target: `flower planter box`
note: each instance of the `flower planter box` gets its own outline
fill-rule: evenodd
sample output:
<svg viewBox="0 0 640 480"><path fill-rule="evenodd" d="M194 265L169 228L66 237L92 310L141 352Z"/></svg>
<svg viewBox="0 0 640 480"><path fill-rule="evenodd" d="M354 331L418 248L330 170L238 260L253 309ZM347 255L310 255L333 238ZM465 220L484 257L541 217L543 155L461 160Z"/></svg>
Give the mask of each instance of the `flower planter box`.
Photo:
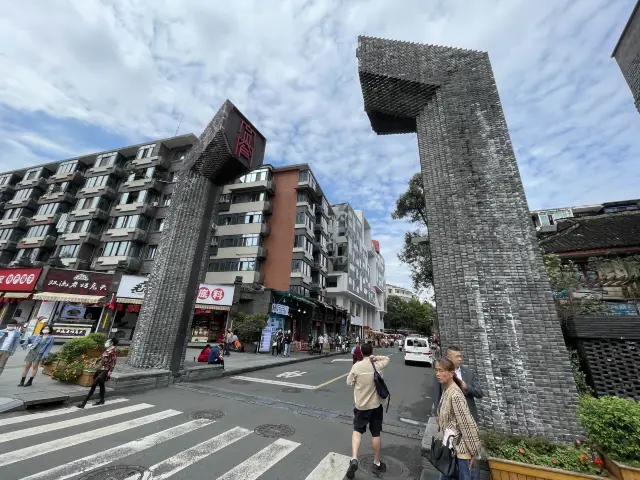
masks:
<svg viewBox="0 0 640 480"><path fill-rule="evenodd" d="M496 458L489 458L488 461L490 467L492 480L501 480L505 479L512 480L529 480L533 479L540 480L574 480L585 479L602 480L602 477L567 471L559 469L545 467L527 464Z"/></svg>
<svg viewBox="0 0 640 480"><path fill-rule="evenodd" d="M79 378L76 380L76 384L82 386L86 387L90 387L93 381L94 371L83 371Z"/></svg>
<svg viewBox="0 0 640 480"><path fill-rule="evenodd" d="M604 462L604 466L609 473L613 477L617 480L640 480L640 468L631 467L616 462L605 455L601 454Z"/></svg>
<svg viewBox="0 0 640 480"><path fill-rule="evenodd" d="M125 350L127 351L117 351L117 356L118 358L123 357L127 357L129 352L129 350Z"/></svg>
<svg viewBox="0 0 640 480"><path fill-rule="evenodd" d="M103 350L97 349L91 349L87 351L86 356L88 358L99 358L102 356Z"/></svg>
<svg viewBox="0 0 640 480"><path fill-rule="evenodd" d="M57 366L59 362L57 361L43 366L42 375L52 376L53 372L53 371Z"/></svg>

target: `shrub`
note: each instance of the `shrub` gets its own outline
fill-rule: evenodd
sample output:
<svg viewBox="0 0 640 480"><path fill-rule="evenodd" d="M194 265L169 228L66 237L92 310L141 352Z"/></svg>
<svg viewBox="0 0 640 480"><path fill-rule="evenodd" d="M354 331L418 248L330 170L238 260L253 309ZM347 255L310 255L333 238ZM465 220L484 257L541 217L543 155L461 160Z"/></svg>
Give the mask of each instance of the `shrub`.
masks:
<svg viewBox="0 0 640 480"><path fill-rule="evenodd" d="M71 362L62 364L58 364L57 368L53 370L52 375L53 378L59 381L66 382L74 382L81 376L82 372L84 366L82 361Z"/></svg>
<svg viewBox="0 0 640 480"><path fill-rule="evenodd" d="M70 363L78 359L83 355L87 353L87 351L96 348L95 341L87 337L75 338L70 340L65 343L60 351L60 358Z"/></svg>
<svg viewBox="0 0 640 480"><path fill-rule="evenodd" d="M235 317L233 327L235 332L242 342L252 342L259 341L262 330L267 326L268 314L259 314L247 315L240 311Z"/></svg>
<svg viewBox="0 0 640 480"><path fill-rule="evenodd" d="M104 334L100 333L91 333L85 337L93 341L95 345L93 348L96 349L102 349L104 348L104 344L106 340L106 336Z"/></svg>
<svg viewBox="0 0 640 480"><path fill-rule="evenodd" d="M591 397L585 396L580 399L579 412L579 419L588 436L590 442L600 448L607 456L616 461L634 467L640 467L640 402L628 398L610 397L602 397L598 399Z"/></svg>
<svg viewBox="0 0 640 480"><path fill-rule="evenodd" d="M49 353L46 358L46 359L41 362L42 365L47 366L45 365L50 365L60 360L60 352L55 352L53 353Z"/></svg>
<svg viewBox="0 0 640 480"><path fill-rule="evenodd" d="M483 442L488 456L534 465L560 469L592 475L599 475L603 473L603 462L591 449L577 441L575 445L558 444L541 437L528 437L510 436L493 432L483 436Z"/></svg>

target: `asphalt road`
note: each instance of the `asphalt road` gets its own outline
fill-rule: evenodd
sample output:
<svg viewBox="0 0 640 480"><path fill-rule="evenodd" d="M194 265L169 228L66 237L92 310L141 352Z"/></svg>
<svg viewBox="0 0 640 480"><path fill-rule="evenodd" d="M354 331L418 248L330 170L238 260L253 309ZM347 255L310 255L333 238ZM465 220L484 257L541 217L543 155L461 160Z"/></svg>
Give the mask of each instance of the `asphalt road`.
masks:
<svg viewBox="0 0 640 480"><path fill-rule="evenodd" d="M80 410L73 406L0 416L0 476L1 480L36 479L47 480L65 478L131 480L138 478L199 480L220 478L228 480L269 479L290 480L342 480L349 459L353 394L344 381L351 365L346 355L250 373L245 375L198 383L181 384L168 388L108 400L108 405ZM419 426L413 422L426 422L431 408L430 394L433 386L433 370L426 367L404 365L402 353L391 350L379 350L377 354L394 353L384 375L393 397L382 435L383 457L389 468L386 474L375 477L367 473L371 460L370 436L364 438L360 453L362 466L355 478L419 478L421 468ZM150 476L135 475L136 471L151 472ZM108 474L100 472L99 467L111 468Z"/></svg>

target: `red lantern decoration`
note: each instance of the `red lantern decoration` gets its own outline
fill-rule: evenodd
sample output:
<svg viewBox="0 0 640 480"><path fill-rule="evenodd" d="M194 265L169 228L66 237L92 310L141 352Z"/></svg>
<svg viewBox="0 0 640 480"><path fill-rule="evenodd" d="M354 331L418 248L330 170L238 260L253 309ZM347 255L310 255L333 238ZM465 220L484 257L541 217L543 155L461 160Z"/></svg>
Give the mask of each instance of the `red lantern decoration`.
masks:
<svg viewBox="0 0 640 480"><path fill-rule="evenodd" d="M124 310L124 306L122 304L118 304L117 307L117 311L122 311Z"/></svg>

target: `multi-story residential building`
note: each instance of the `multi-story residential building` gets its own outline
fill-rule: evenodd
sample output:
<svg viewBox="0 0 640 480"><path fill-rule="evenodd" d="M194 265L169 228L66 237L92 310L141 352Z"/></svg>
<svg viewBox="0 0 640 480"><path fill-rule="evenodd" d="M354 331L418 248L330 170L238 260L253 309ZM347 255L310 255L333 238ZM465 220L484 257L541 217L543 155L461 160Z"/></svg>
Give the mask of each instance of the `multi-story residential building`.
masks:
<svg viewBox="0 0 640 480"><path fill-rule="evenodd" d="M625 26L617 43L612 54L618 64L621 71L630 89L635 102L636 107L640 113L640 1L638 1L635 6L628 21Z"/></svg>
<svg viewBox="0 0 640 480"><path fill-rule="evenodd" d="M392 296L396 296L402 299L403 301L408 302L414 299L418 299L417 295L414 292L407 288L391 284L387 284L386 289L387 297Z"/></svg>
<svg viewBox="0 0 640 480"><path fill-rule="evenodd" d="M361 333L361 329L379 331L383 328L383 317L386 306L383 295L380 300L378 290L384 291L384 261L371 240L371 227L361 211L354 210L347 202L332 205L334 215L331 223L332 241L328 249L331 255L327 288L327 298L329 302L345 309L350 313L352 332ZM372 264L375 268L372 283ZM382 283L382 285L373 285L373 283ZM371 253L371 265L369 259Z"/></svg>

